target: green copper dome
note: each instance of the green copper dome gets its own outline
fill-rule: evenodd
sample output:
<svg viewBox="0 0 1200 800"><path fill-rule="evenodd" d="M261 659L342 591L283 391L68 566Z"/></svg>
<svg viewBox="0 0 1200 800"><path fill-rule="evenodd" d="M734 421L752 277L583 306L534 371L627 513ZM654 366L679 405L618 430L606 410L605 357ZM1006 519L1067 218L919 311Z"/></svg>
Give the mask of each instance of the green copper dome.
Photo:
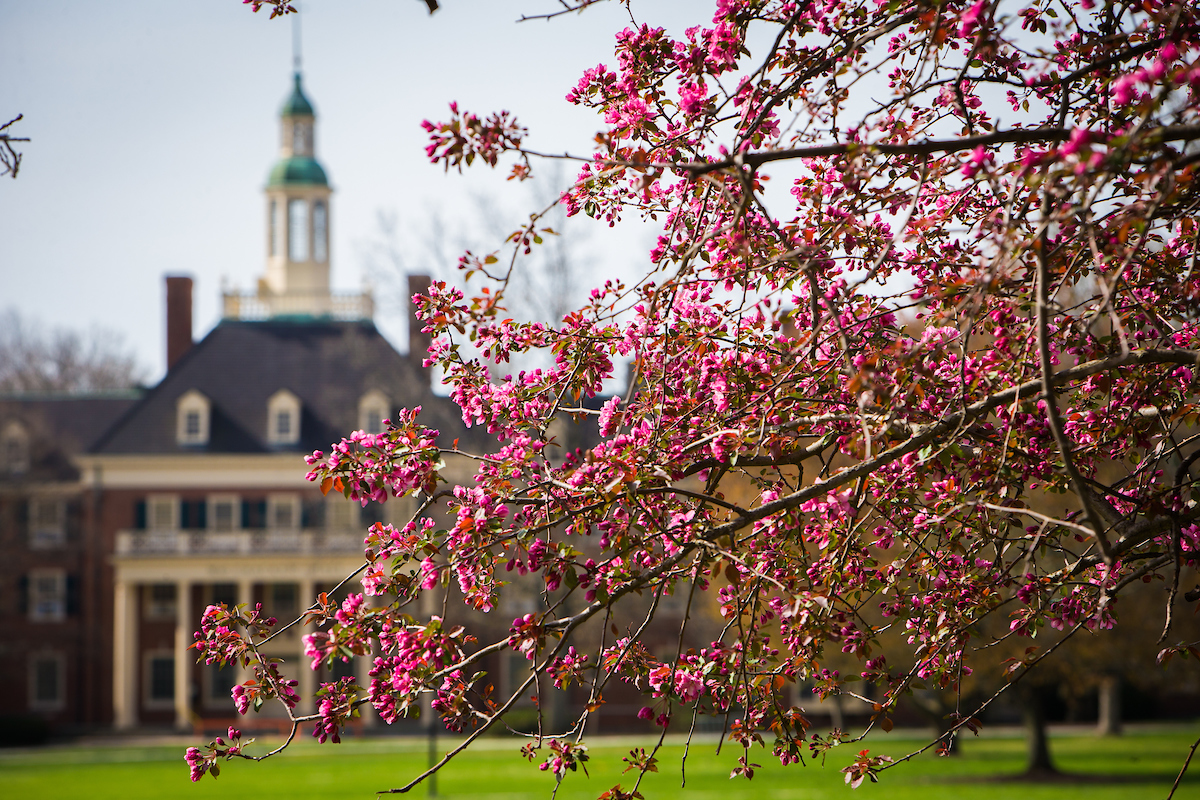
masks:
<svg viewBox="0 0 1200 800"><path fill-rule="evenodd" d="M291 94L281 109L280 115L284 117L296 117L301 116L314 117L313 107L303 92L300 72L295 72L294 77L294 86Z"/></svg>
<svg viewBox="0 0 1200 800"><path fill-rule="evenodd" d="M328 182L325 172L316 160L307 156L293 156L279 160L269 173L268 188L289 185L312 185L327 186Z"/></svg>

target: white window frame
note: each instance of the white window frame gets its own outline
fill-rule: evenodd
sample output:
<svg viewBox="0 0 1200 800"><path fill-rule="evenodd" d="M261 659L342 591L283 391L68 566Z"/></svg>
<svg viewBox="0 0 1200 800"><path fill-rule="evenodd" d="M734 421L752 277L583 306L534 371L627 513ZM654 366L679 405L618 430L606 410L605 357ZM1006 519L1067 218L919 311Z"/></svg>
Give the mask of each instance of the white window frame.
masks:
<svg viewBox="0 0 1200 800"><path fill-rule="evenodd" d="M168 494L156 494L146 496L146 531L171 531L178 530L180 526L180 499L178 495ZM169 518L165 524L160 522L156 511L160 508L170 507Z"/></svg>
<svg viewBox="0 0 1200 800"><path fill-rule="evenodd" d="M326 503L325 514L325 526L327 530L338 531L354 530L360 525L361 511L361 505L356 501L349 500L339 493L332 492L324 498Z"/></svg>
<svg viewBox="0 0 1200 800"><path fill-rule="evenodd" d="M233 494L215 494L207 497L207 530L211 532L234 532L241 529L241 499L239 495ZM217 509L221 504L229 504L231 508L231 519L229 527L219 527Z"/></svg>
<svg viewBox="0 0 1200 800"><path fill-rule="evenodd" d="M22 474L29 471L31 464L29 435L24 425L18 421L12 419L4 427L0 442L0 468L12 474Z"/></svg>
<svg viewBox="0 0 1200 800"><path fill-rule="evenodd" d="M49 550L63 548L66 543L66 527L67 505L66 497L53 495L32 495L29 499L29 548L35 550ZM54 508L50 518L46 518L42 512L48 508Z"/></svg>
<svg viewBox="0 0 1200 800"><path fill-rule="evenodd" d="M142 695L144 708L148 710L164 710L174 708L176 686L174 685L178 677L175 668L175 654L173 650L161 649L146 651L143 657L143 678ZM152 693L153 683L152 663L157 659L169 660L172 665L171 673L172 677L172 696L168 698L155 698Z"/></svg>
<svg viewBox="0 0 1200 800"><path fill-rule="evenodd" d="M267 510L266 529L273 531L299 531L301 527L301 499L298 494L291 493L287 494L270 494L267 498ZM279 511L284 508L290 509L291 525L281 525L277 522Z"/></svg>
<svg viewBox="0 0 1200 800"><path fill-rule="evenodd" d="M41 568L32 570L28 574L28 611L30 620L36 622L61 622L67 618L67 578L66 571L60 568ZM42 589L49 585L51 590L42 597ZM42 580L53 584L41 584Z"/></svg>
<svg viewBox="0 0 1200 800"><path fill-rule="evenodd" d="M307 198L301 197L288 197L287 202L288 240L287 260L296 263L304 263L310 261L311 257L310 238L311 234L310 215L311 204Z"/></svg>
<svg viewBox="0 0 1200 800"><path fill-rule="evenodd" d="M208 398L198 391L192 389L184 393L176 400L177 415L176 438L178 444L186 446L203 445L208 443L210 438L211 418L211 403ZM189 430L188 421L189 414L198 414L199 425L196 431Z"/></svg>
<svg viewBox="0 0 1200 800"><path fill-rule="evenodd" d="M273 445L289 445L298 443L300 439L301 411L301 403L298 397L286 389L281 389L271 396L268 401L267 426L267 441ZM282 414L288 414L290 421L288 430L285 434L278 432L277 417Z"/></svg>
<svg viewBox="0 0 1200 800"><path fill-rule="evenodd" d="M373 389L364 394L360 399L358 405L358 428L368 433L379 433L384 430L382 420L390 417L390 399L381 390ZM372 423L376 429L372 431Z"/></svg>
<svg viewBox="0 0 1200 800"><path fill-rule="evenodd" d="M59 711L66 706L66 660L62 653L53 651L40 651L30 655L28 661L28 706L31 711L48 712ZM40 663L55 662L56 682L54 699L42 699L38 697L38 668Z"/></svg>

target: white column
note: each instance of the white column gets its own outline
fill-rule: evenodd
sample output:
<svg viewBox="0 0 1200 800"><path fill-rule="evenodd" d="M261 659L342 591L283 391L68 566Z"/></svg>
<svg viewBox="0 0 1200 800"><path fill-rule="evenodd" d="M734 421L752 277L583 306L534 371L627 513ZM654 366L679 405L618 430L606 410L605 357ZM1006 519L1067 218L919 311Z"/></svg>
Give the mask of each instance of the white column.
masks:
<svg viewBox="0 0 1200 800"><path fill-rule="evenodd" d="M198 626L198 620L193 619L191 604L192 582L185 580L181 580L176 582L176 621L174 651L175 685L175 728L181 730L190 730L192 722L191 695L194 654L187 649L194 641L193 633Z"/></svg>
<svg viewBox="0 0 1200 800"><path fill-rule="evenodd" d="M136 692L138 666L137 662L138 644L136 592L139 586L118 577L115 584L114 601L113 686L114 725L119 730L129 730L137 725L137 696Z"/></svg>
<svg viewBox="0 0 1200 800"><path fill-rule="evenodd" d="M238 585L237 604L246 604L248 613L253 603L253 591L254 583L251 579L245 578L239 578ZM253 672L252 667L244 667L239 663L236 669L236 682L243 684L253 678Z"/></svg>
<svg viewBox="0 0 1200 800"><path fill-rule="evenodd" d="M297 666L297 689L300 699L296 711L302 714L316 713L316 706L313 700L313 694L317 688L316 673L310 668L311 660L303 654L303 649L301 644L299 664ZM316 583L311 579L304 579L299 582L299 599L298 604L301 610L305 610L312 606L316 599ZM313 630L301 626L299 633L301 637Z"/></svg>
<svg viewBox="0 0 1200 800"><path fill-rule="evenodd" d="M238 590L237 601L240 605L243 603L247 605L248 610L253 606L253 591L254 583L251 579L245 578L238 579Z"/></svg>

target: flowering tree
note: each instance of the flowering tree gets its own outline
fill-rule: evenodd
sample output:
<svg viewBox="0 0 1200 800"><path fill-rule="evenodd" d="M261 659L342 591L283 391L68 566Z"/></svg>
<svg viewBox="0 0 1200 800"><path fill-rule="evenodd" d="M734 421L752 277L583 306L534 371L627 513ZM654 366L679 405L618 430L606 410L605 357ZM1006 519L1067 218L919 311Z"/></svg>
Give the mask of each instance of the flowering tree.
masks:
<svg viewBox="0 0 1200 800"><path fill-rule="evenodd" d="M1163 589L1159 661L1199 652L1172 638L1172 620L1200 551L1200 513L1193 490L1200 445L1196 373L1200 348L1196 165L1200 162L1200 8L1185 0L966 0L718 0L713 18L676 36L638 21L616 36L616 63L588 69L566 99L601 113L606 126L562 203L612 225L633 214L662 226L641 280L602 284L556 327L505 318L505 280L542 235L537 217L496 254L463 257L469 292L440 283L418 299L434 341L428 361L441 367L464 419L496 437L492 452L466 454L421 424L418 408L400 414L384 435L357 434L310 459L312 480L365 502L413 493L422 501L408 525L372 527L356 589L340 606L324 595L304 617L319 628L305 639L314 665L353 654L374 656L370 687L343 680L322 686L314 721L319 738L334 738L358 705L369 702L386 721L414 712L424 694L447 727L479 736L533 686L583 684L590 699L573 724L532 737L525 753L561 776L586 757L582 726L609 686L626 683L645 693L644 717L716 715L744 753L736 774L752 777L751 747L763 743L786 765L851 738L816 735L785 689L806 680L825 696L874 685L872 728L890 729L895 706L915 689L952 688L1004 649L986 645L1033 636L1041 629L1102 631L1118 624L1117 598L1130 583L1156 580ZM511 114L475 115L452 105L449 121L429 124L429 158L459 170L477 160L526 178L538 155ZM208 608L197 644L204 659L250 664L257 680L236 689L240 709L297 698L255 646L274 629L252 609ZM536 575L546 603L489 643L419 611L422 596L456 583L469 607L487 613L515 575ZM713 640L660 661L639 644L666 594L695 605L712 596L725 624ZM522 653L530 668L517 692L499 696L475 675L488 655ZM566 414L598 428L598 445L561 453L551 425ZM533 349L553 353L555 366L493 381L487 365ZM863 751L844 773L853 787L904 760ZM222 739L188 755L195 779L242 746ZM1034 640L1005 668L1014 682L1053 653ZM638 595L651 598L638 624L612 632L608 616ZM446 488L440 476L447 459L475 458L474 482ZM623 359L631 363L627 391L589 406ZM962 710L942 740L976 724L978 708ZM854 672L821 666L831 654L853 659ZM633 753L629 760L644 773L654 753ZM607 797L635 795L639 778ZM575 646L594 630L590 653Z"/></svg>

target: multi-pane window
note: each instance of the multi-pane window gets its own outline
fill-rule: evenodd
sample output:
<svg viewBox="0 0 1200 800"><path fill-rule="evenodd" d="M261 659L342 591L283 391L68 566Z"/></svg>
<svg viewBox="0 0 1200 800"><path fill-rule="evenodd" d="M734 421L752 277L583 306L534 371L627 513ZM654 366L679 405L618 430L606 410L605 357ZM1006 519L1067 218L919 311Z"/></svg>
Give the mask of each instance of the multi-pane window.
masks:
<svg viewBox="0 0 1200 800"><path fill-rule="evenodd" d="M299 593L297 583L275 583L268 586L269 614L286 623L296 617L299 611L298 602Z"/></svg>
<svg viewBox="0 0 1200 800"><path fill-rule="evenodd" d="M30 659L30 707L35 710L45 711L59 709L64 703L64 666L62 657L57 654L37 654Z"/></svg>
<svg viewBox="0 0 1200 800"><path fill-rule="evenodd" d="M147 526L152 530L170 530L179 527L179 503L178 498L171 496L153 496L147 499Z"/></svg>
<svg viewBox="0 0 1200 800"><path fill-rule="evenodd" d="M289 234L289 260L296 262L308 261L309 254L308 202L304 199L295 198L288 200Z"/></svg>
<svg viewBox="0 0 1200 800"><path fill-rule="evenodd" d="M377 390L371 390L361 397L359 401L359 427L366 432L374 434L381 433L384 427L383 420L388 416L389 398Z"/></svg>
<svg viewBox="0 0 1200 800"><path fill-rule="evenodd" d="M179 397L177 401L177 442L181 445L202 445L208 442L209 436L210 402L205 396L194 390L190 390Z"/></svg>
<svg viewBox="0 0 1200 800"><path fill-rule="evenodd" d="M152 584L146 587L146 596L145 617L152 619L174 619L176 615L177 592L175 584L165 583L167 584Z"/></svg>
<svg viewBox="0 0 1200 800"><path fill-rule="evenodd" d="M146 692L146 698L148 705L162 706L173 703L175 691L175 665L173 655L152 655L147 661Z"/></svg>
<svg viewBox="0 0 1200 800"><path fill-rule="evenodd" d="M66 520L66 504L64 498L54 497L40 497L30 500L30 546L34 549L51 549L61 547L65 544Z"/></svg>
<svg viewBox="0 0 1200 800"><path fill-rule="evenodd" d="M301 403L298 397L285 389L280 389L268 399L267 434L267 439L269 443L277 445L286 445L298 443L300 436L300 429Z"/></svg>
<svg viewBox="0 0 1200 800"><path fill-rule="evenodd" d="M326 498L325 521L326 528L332 530L344 530L356 528L359 522L360 506L357 502L348 500L338 493L332 492Z"/></svg>
<svg viewBox="0 0 1200 800"><path fill-rule="evenodd" d="M28 577L29 596L28 603L30 618L35 621L59 621L65 619L67 608L67 581L65 572L60 569L39 569L31 572Z"/></svg>
<svg viewBox="0 0 1200 800"><path fill-rule="evenodd" d="M218 496L209 498L209 512L208 525L211 530L218 532L229 532L238 528L240 520L240 502L237 496Z"/></svg>
<svg viewBox="0 0 1200 800"><path fill-rule="evenodd" d="M300 526L300 508L299 497L294 495L273 495L268 500L268 527L279 530L294 530Z"/></svg>
<svg viewBox="0 0 1200 800"><path fill-rule="evenodd" d="M238 585L234 583L217 583L212 585L211 592L211 603L215 605L223 603L228 607L232 607L239 602L249 602L251 598L239 598Z"/></svg>

